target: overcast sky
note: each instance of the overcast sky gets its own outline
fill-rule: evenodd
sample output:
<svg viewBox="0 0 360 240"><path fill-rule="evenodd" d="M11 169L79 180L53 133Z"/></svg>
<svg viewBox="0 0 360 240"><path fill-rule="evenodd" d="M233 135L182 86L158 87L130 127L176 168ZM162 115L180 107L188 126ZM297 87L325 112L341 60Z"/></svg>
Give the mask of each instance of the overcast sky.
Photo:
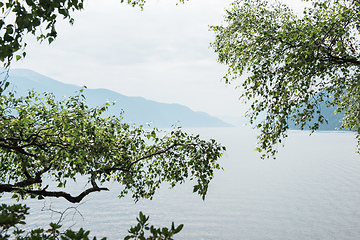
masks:
<svg viewBox="0 0 360 240"><path fill-rule="evenodd" d="M89 88L107 88L128 96L139 96L161 102L183 104L197 111L203 111L215 116L229 115L240 116L244 113L245 108L238 99L240 92L235 89L236 84L227 85L221 80L226 71L226 67L218 64L216 60L216 55L208 44L214 40L214 34L209 31L209 25L217 25L222 23L225 8L229 6L232 0L193 0L176 6L176 0L149 0L142 12L139 8L133 8L125 4L121 4L119 0L87 0L83 11L74 13L75 22L72 27L65 21L58 23L58 37L51 45L37 43L33 37L28 39L27 56L24 60L14 63L11 68L27 68L62 82L80 85L85 85Z"/></svg>

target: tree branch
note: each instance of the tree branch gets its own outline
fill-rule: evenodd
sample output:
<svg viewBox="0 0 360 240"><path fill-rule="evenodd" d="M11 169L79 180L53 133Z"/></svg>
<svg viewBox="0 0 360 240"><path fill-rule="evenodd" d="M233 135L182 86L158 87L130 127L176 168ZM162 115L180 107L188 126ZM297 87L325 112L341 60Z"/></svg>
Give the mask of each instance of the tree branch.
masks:
<svg viewBox="0 0 360 240"><path fill-rule="evenodd" d="M168 152L169 150L178 145L180 145L175 143L166 148L162 150L160 150L151 154L147 155L144 156L136 160L130 164L129 169L135 164L138 162L143 160L146 159L150 158L154 156Z"/></svg>
<svg viewBox="0 0 360 240"><path fill-rule="evenodd" d="M329 52L326 52L326 54L328 57L328 59L322 61L326 61L326 60L341 64L350 63L357 65L355 66L360 66L360 61L356 60L358 59L352 58L346 58L338 57L333 55Z"/></svg>
<svg viewBox="0 0 360 240"><path fill-rule="evenodd" d="M25 155L30 156L34 158L36 158L36 155L30 153L26 151L20 146L18 146L16 141L15 140L16 145L10 144L6 144L6 143L7 142L3 141L4 143L0 143L0 148L2 148L14 150Z"/></svg>
<svg viewBox="0 0 360 240"><path fill-rule="evenodd" d="M107 188L101 188L96 185L95 181L92 180L91 182L93 186L94 187L85 190L77 196L72 196L71 194L61 191L48 191L46 190L48 186L41 190L37 190L25 189L9 184L0 184L0 193L7 192L20 192L26 194L34 194L39 196L48 197L58 197L56 198L62 197L66 199L68 201L72 203L76 203L80 202L84 197L93 192L108 191L110 190Z"/></svg>

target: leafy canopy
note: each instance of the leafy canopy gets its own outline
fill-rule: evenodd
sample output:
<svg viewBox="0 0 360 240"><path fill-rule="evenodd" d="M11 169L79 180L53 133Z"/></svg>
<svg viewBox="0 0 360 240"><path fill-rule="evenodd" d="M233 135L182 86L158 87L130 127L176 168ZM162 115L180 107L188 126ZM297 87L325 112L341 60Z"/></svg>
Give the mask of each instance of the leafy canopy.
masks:
<svg viewBox="0 0 360 240"><path fill-rule="evenodd" d="M34 35L40 42L46 40L51 44L57 37L56 23L60 18L68 20L71 25L75 22L70 13L84 9L84 0L5 0L0 2L0 60L7 71L0 73L0 153L0 193L11 192L15 198L36 197L61 197L73 203L79 202L90 193L97 191L107 191L107 187L101 187L105 182L114 181L123 185L123 190L119 193L121 197L130 192L136 201L142 198L152 198L162 182L167 182L173 187L189 178L196 181L193 190L205 198L209 182L213 177L213 171L221 168L217 162L225 148L213 140L207 141L201 140L199 136L188 135L176 127L169 133L163 133L157 129L147 130L142 127L135 127L121 122L122 116L102 117L110 104L97 108L88 108L81 92L76 96L59 101L51 94L47 93L42 96L30 90L28 96L16 97L14 93L3 94L8 84L7 79L10 62L26 57L24 36L28 34ZM89 231L80 230L76 233L70 229L60 233L61 224L50 223L50 230L34 229L26 233L17 226L25 224L25 216L29 213L27 207L22 205L11 205L2 204L0 208L0 239L89 239ZM147 223L148 218L140 212L137 225L129 230L129 235L125 239L170 239L181 230L183 225L176 227L173 222L171 228L155 228ZM80 176L87 176L90 187L77 195L62 191L70 179L75 180ZM143 7L147 0L119 0L131 5ZM43 178L50 178L55 186L44 185ZM145 231L149 231L150 237L145 238ZM175 0L182 3L186 0ZM7 234L12 230L12 235Z"/></svg>
<svg viewBox="0 0 360 240"><path fill-rule="evenodd" d="M312 7L306 8L302 15L296 15L293 10L281 3L258 0L239 0L234 2L226 12L224 26L212 26L211 28L215 33L215 41L211 44L218 56L218 61L228 66L228 71L224 78L227 84L242 77L243 81L239 87L243 90L240 98L251 105L246 115L250 118L250 123L254 123L259 116L265 115L264 119L255 126L261 130L257 151L265 151L261 158L273 156L277 153L276 147L287 134L290 120L304 129L307 125L313 131L317 130L321 124L326 122L321 110L322 103L329 107L335 107L337 112L343 112L345 117L342 122L341 128L356 130L359 148L360 121L360 80L360 54L359 49L360 11L360 0L312 0Z"/></svg>
<svg viewBox="0 0 360 240"><path fill-rule="evenodd" d="M215 169L221 169L217 162L225 148L212 140L208 141L202 140L197 136L189 135L176 128L168 133L161 133L156 129L147 130L142 127L134 127L121 122L121 116L102 117L109 104L99 108L90 108L86 105L82 94L60 101L56 101L53 95L47 93L43 96L30 91L27 96L15 97L13 93L0 95L0 193L9 192L15 193L14 197L36 196L40 198L45 197L62 197L71 202L79 202L91 192L109 190L99 185L112 180L125 186L119 196L121 197L130 192L136 201L142 198L152 198L162 182L169 182L172 188L178 183L182 183L188 178L195 180L194 190L204 198ZM76 196L58 189L66 187L67 181L71 179L76 180L80 175L87 176L90 187ZM55 191L48 190L48 186L43 186L43 180L46 176L56 183Z"/></svg>

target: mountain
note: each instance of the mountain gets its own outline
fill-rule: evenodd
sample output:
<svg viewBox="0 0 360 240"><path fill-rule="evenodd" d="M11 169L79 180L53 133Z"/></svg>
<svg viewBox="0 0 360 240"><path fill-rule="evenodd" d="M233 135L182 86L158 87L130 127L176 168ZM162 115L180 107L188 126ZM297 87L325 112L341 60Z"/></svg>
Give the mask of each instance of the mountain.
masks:
<svg viewBox="0 0 360 240"><path fill-rule="evenodd" d="M230 127L233 126L215 117L209 115L203 112L196 112L185 106L178 104L173 104L161 103L145 99L141 97L129 97L107 89L85 89L84 93L88 105L92 107L100 106L104 104L108 101L116 101L115 106L110 106L107 114L118 116L122 109L123 111L124 122L131 123L138 125L152 122L151 127L168 128L175 124L184 127ZM64 96L74 95L76 91L81 90L80 86L69 84L65 84L30 70L24 69L11 69L8 80L11 84L7 89L16 91L18 95L26 95L29 88L38 92L38 93L51 92L59 99Z"/></svg>
<svg viewBox="0 0 360 240"><path fill-rule="evenodd" d="M320 125L318 130L321 131L334 131L339 127L341 126L341 122L344 116L344 113L334 114L335 108L331 108L324 105L326 104L322 103L320 104L321 112L325 118L328 122ZM248 118L244 117L223 116L219 116L220 119L233 125L237 127L248 126L255 126L255 124L251 125ZM290 130L300 130L300 127L295 125L295 123L291 121L288 122ZM255 121L256 124L260 123L264 118L265 120L266 115L265 113L261 113ZM312 125L317 121L311 121L311 125ZM305 127L305 131L306 130L310 129L307 127ZM346 129L341 129L344 130Z"/></svg>
<svg viewBox="0 0 360 240"><path fill-rule="evenodd" d="M341 126L341 122L345 114L341 113L335 114L334 112L336 108L327 107L323 102L320 105L321 113L325 118L328 122L329 123L324 123L320 125L318 130L321 131L333 131L337 130L337 128ZM299 128L301 127L295 125L292 121L289 125L290 129L295 130L301 129ZM309 125L312 125L318 121L312 120ZM308 130L308 127L304 128ZM345 130L347 129L342 129Z"/></svg>

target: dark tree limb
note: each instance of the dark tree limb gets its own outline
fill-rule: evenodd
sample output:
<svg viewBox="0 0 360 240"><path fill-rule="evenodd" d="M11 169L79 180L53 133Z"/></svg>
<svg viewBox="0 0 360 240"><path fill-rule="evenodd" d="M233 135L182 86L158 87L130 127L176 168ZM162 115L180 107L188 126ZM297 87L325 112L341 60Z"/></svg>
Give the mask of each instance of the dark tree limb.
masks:
<svg viewBox="0 0 360 240"><path fill-rule="evenodd" d="M0 148L8 149L10 150L14 150L22 154L32 157L36 158L36 155L35 155L24 150L22 147L17 145L17 142L14 143L16 144L10 144L6 142L2 143L0 141Z"/></svg>
<svg viewBox="0 0 360 240"><path fill-rule="evenodd" d="M356 65L356 66L360 66L360 61L355 58L344 58L335 56L328 52L328 53L325 54L328 56L328 61L333 62L340 64L350 63Z"/></svg>
<svg viewBox="0 0 360 240"><path fill-rule="evenodd" d="M8 184L1 184L0 187L0 193L5 192L14 192L12 193L20 192L26 194L32 194L45 197L55 197L59 198L62 197L66 199L68 201L72 203L79 203L82 199L88 195L93 192L108 191L110 190L107 188L102 188L98 187L95 181L91 181L93 186L92 187L85 190L77 196L73 196L70 194L66 192L60 191L48 191L46 190L48 186L41 190L36 190L26 189L20 188L14 185Z"/></svg>
<svg viewBox="0 0 360 240"><path fill-rule="evenodd" d="M16 183L12 186L19 187L25 187L30 186L37 183L42 183L42 180L41 175L50 170L51 166L51 163L49 166L45 167L40 171L35 174L35 177L31 177L27 170L25 169L24 173L26 177L26 179L22 181Z"/></svg>

